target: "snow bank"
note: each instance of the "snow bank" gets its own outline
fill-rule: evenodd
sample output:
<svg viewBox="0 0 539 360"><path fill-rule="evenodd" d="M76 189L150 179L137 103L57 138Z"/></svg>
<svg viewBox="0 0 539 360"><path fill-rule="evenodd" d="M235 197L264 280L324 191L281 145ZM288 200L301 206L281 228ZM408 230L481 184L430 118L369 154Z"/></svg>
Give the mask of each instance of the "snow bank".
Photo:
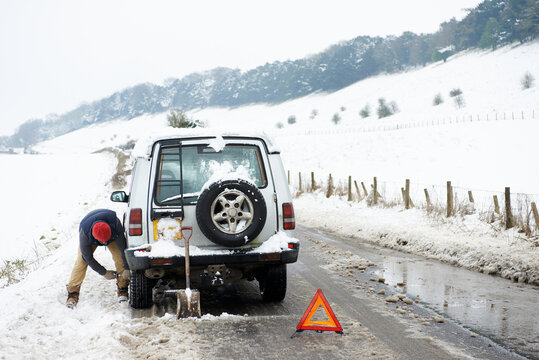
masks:
<svg viewBox="0 0 539 360"><path fill-rule="evenodd" d="M424 256L490 274L497 274L505 278L539 285L539 248L532 242L520 237L514 230L501 233L494 231L490 225L478 220L476 215L448 219L428 216L424 210L414 209L405 211L400 207L387 208L377 207L369 207L364 203L350 203L335 197L327 199L324 194L305 194L294 200L296 221L305 226L322 229L340 235L354 238L362 242L369 242L391 248Z"/></svg>

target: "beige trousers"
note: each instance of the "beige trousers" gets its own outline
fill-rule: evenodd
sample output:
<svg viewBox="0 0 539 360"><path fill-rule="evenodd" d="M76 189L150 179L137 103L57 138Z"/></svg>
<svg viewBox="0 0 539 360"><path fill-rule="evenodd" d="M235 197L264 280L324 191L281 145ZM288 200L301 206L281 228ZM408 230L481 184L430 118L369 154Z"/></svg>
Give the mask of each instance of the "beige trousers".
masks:
<svg viewBox="0 0 539 360"><path fill-rule="evenodd" d="M83 259L79 247L77 258L71 274L69 282L67 286L68 292L79 292L82 283L85 277L88 265ZM113 258L114 264L115 262L116 271L120 276L123 272L124 268L122 259L121 254L115 242L113 241L107 245L107 249L108 248ZM117 277L117 284L118 288L128 288L129 281L121 276ZM94 253L97 247L97 245L92 247Z"/></svg>

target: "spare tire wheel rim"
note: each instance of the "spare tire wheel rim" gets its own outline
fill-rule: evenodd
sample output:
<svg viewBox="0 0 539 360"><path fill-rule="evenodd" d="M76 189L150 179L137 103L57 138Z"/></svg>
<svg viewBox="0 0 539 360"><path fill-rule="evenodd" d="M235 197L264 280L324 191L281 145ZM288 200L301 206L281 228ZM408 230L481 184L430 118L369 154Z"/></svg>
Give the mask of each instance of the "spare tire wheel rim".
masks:
<svg viewBox="0 0 539 360"><path fill-rule="evenodd" d="M227 189L217 196L212 203L210 210L213 224L223 233L235 235L240 233L248 228L252 223L254 212L254 207L250 199L243 192L236 189Z"/></svg>

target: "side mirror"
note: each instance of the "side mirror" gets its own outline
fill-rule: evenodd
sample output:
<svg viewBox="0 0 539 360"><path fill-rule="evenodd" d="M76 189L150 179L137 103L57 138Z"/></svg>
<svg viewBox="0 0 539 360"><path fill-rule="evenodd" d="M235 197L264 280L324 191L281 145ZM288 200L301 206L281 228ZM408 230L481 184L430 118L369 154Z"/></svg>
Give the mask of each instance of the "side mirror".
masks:
<svg viewBox="0 0 539 360"><path fill-rule="evenodd" d="M122 202L127 203L129 198L129 196L123 191L115 191L111 194L110 199L111 201L116 202Z"/></svg>

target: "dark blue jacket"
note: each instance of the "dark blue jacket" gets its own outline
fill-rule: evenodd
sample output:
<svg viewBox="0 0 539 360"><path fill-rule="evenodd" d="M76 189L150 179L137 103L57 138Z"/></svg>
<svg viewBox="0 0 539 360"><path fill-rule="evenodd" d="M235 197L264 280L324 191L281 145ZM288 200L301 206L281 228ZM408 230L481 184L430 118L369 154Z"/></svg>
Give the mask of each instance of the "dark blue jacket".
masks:
<svg viewBox="0 0 539 360"><path fill-rule="evenodd" d="M129 269L125 256L126 240L124 234L124 229L120 220L116 217L116 213L114 211L106 209L99 209L92 211L85 216L80 223L79 228L79 241L82 258L92 269L101 275L105 274L106 270L102 265L97 262L93 255L93 246L106 246L114 240L121 254L124 269ZM93 237L92 232L92 227L98 222L105 222L111 227L111 238L107 243L102 243Z"/></svg>

